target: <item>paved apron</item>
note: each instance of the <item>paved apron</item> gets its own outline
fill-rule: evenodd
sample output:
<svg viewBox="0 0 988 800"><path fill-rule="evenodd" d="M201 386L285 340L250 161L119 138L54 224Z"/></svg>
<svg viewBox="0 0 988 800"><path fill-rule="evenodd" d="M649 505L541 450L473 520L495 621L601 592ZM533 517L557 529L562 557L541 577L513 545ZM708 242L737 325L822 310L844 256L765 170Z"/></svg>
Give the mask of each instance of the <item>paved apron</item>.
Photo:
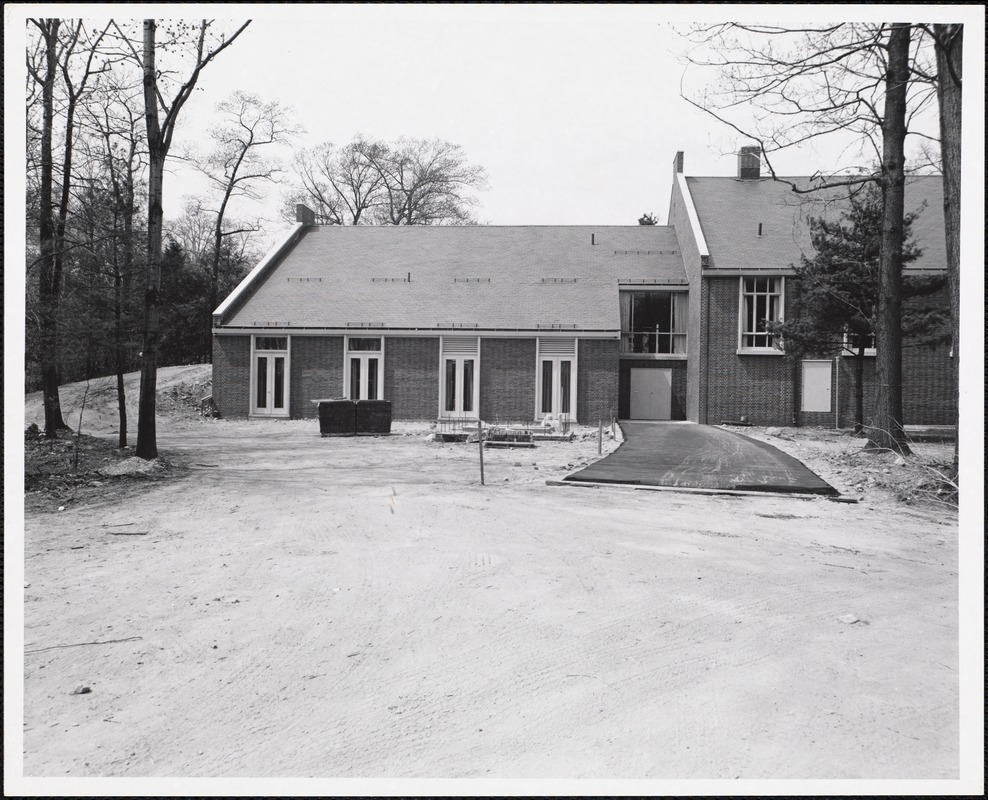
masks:
<svg viewBox="0 0 988 800"><path fill-rule="evenodd" d="M564 480L678 487L835 495L840 493L797 460L766 443L718 427L678 422L621 422L625 442L613 453Z"/></svg>

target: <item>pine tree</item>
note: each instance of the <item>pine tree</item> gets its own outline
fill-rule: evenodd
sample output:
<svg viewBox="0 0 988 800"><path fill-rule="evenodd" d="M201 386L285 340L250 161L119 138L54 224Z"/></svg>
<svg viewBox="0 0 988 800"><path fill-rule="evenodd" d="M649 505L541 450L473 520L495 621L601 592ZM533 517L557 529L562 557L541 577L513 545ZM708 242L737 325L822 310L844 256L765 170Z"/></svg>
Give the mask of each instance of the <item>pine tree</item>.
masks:
<svg viewBox="0 0 988 800"><path fill-rule="evenodd" d="M797 358L807 355L830 355L848 350L853 354L856 378L855 411L855 433L864 431L863 387L866 350L873 345L881 301L879 262L883 202L882 189L871 184L850 196L847 213L836 222L817 217L810 219L811 240L815 253L811 258L803 255L799 265L792 265L797 279L787 285L792 300L790 320L765 325L770 331L782 336L788 356ZM946 275L907 276L902 280L904 305L901 328L902 337L910 339L910 345L932 345L946 340L944 325L948 318L948 309L942 305L922 301L945 286ZM903 266L913 262L923 253L910 239L911 226L921 210L904 215Z"/></svg>

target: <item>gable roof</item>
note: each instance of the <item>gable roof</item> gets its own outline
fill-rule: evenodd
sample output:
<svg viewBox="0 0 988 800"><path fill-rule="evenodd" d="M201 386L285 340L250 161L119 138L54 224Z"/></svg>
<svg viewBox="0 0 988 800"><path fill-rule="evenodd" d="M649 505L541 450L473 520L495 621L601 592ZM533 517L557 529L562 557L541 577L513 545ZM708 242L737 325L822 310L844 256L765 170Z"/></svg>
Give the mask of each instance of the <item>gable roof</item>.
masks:
<svg viewBox="0 0 988 800"><path fill-rule="evenodd" d="M622 282L686 285L686 277L674 229L670 226L322 226L305 228L297 242L264 271L251 276L237 290L238 300L222 310L220 327L251 328L345 328L436 329L465 327L486 330L520 330L559 329L615 332L621 328L617 286Z"/></svg>
<svg viewBox="0 0 988 800"><path fill-rule="evenodd" d="M787 185L769 178L743 180L731 177L686 177L687 182L710 254L712 269L752 270L761 269L779 270L799 262L800 254L813 255L808 219L812 216L839 217L847 196L846 186L808 194L796 194ZM923 252L917 260L906 266L905 270L941 270L946 268L946 258L941 176L918 176L907 179L905 194L906 213L923 209L912 226L912 240ZM785 178L802 187L811 185L809 177ZM757 235L761 223L762 235Z"/></svg>

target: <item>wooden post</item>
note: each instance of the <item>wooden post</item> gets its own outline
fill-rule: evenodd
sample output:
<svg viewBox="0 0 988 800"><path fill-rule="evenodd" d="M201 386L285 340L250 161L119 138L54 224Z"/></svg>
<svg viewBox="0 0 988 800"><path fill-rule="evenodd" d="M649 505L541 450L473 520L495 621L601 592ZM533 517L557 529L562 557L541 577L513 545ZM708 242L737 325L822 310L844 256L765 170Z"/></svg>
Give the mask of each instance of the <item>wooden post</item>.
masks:
<svg viewBox="0 0 988 800"><path fill-rule="evenodd" d="M484 458L483 449L484 447L482 431L482 422L478 417L478 436L479 452L480 474L480 479L481 485L485 485L484 474Z"/></svg>
<svg viewBox="0 0 988 800"><path fill-rule="evenodd" d="M602 454L602 433L603 429L602 425L602 421L600 418L598 421L598 454Z"/></svg>

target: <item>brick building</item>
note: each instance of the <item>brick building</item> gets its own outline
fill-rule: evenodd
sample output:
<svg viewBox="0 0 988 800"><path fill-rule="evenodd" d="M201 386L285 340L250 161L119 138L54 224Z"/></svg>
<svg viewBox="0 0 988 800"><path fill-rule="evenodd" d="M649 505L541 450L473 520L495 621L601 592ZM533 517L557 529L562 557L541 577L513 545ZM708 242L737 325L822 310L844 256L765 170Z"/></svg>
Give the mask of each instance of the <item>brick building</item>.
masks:
<svg viewBox="0 0 988 800"><path fill-rule="evenodd" d="M311 211L300 205L296 227L255 268L214 313L213 397L224 417L311 417L317 413L313 400L341 397L390 400L395 419L480 418L489 421L532 421L551 415L589 424L612 419L666 419L713 423L745 416L756 424L846 424L850 418L851 374L839 356L793 364L760 327L762 319L785 314L785 280L810 242L805 216L820 213L780 184L760 177L757 154L742 149L737 178L685 178L682 152L676 155L668 226L317 226ZM954 421L948 354L924 349L905 359L907 423L935 424ZM925 256L909 268L942 270L945 265L939 179L923 179L911 186L906 208L921 195L929 206L913 226Z"/></svg>
<svg viewBox="0 0 988 800"><path fill-rule="evenodd" d="M802 254L812 256L809 217L839 218L846 204L847 188L798 194L788 184L761 176L757 147L740 149L736 177L686 177L683 172L683 154L678 152L673 164L673 186L668 221L676 231L690 288L687 384L687 418L709 424L745 417L756 425L821 425L844 428L853 424L855 379L848 350L794 363L764 329L763 319L783 319L786 313L786 287ZM956 418L956 397L951 370L949 341L935 347L908 340L903 343L903 423L919 425L951 425ZM908 274L944 274L946 261L941 177L937 176L910 177L906 186L905 212L920 212L912 227L912 241L922 250L921 256L903 269ZM875 404L875 350L868 351L864 380L865 414L868 418ZM811 178L785 178L801 188L811 188ZM946 287L935 301L948 308Z"/></svg>

